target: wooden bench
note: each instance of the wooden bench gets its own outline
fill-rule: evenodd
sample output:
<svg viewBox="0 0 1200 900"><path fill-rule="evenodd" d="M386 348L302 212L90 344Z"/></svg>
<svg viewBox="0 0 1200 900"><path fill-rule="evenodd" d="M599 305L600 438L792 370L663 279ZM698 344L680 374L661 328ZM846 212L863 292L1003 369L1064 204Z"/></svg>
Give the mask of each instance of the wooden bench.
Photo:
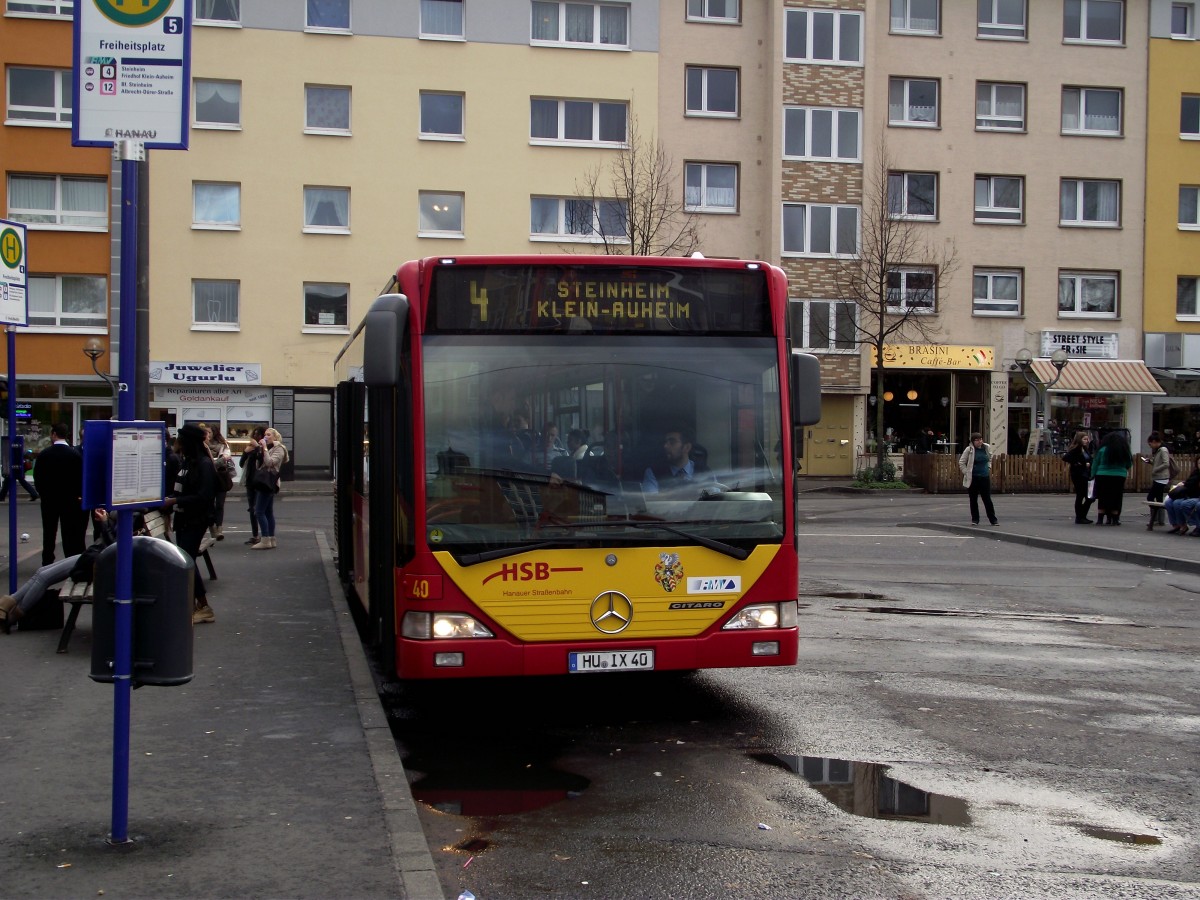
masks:
<svg viewBox="0 0 1200 900"><path fill-rule="evenodd" d="M76 623L81 607L94 603L93 590L94 586L92 582L75 582L67 579L59 590L59 600L65 603L69 603L71 607L64 624L56 652L62 654L68 652L68 644ZM144 534L159 539L170 540L166 519L161 510L154 509L143 512ZM217 541L210 534L206 534L201 543L200 549L210 580L217 580L217 575L209 552Z"/></svg>

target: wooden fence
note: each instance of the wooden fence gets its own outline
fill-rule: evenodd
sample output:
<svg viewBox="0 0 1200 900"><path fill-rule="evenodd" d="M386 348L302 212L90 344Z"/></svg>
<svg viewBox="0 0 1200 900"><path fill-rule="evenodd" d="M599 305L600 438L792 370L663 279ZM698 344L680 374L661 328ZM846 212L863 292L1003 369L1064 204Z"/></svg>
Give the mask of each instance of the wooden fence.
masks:
<svg viewBox="0 0 1200 900"><path fill-rule="evenodd" d="M996 493L1051 493L1072 491L1067 466L1058 455L1049 454L1039 456L999 455L992 459L991 490ZM958 456L946 454L908 454L903 457L903 480L908 484L926 489L930 493L963 493L962 475L958 467ZM1136 460L1126 484L1126 492L1147 492L1151 482L1151 466ZM1189 454L1172 456L1180 468L1179 481L1192 472L1198 456ZM860 457L859 469L874 466L874 457Z"/></svg>

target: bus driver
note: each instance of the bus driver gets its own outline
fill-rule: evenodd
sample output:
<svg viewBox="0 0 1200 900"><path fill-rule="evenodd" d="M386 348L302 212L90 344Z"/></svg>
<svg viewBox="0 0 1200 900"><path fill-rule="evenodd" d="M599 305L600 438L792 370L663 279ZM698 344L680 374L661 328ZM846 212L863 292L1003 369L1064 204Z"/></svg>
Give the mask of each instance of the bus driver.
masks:
<svg viewBox="0 0 1200 900"><path fill-rule="evenodd" d="M713 481L713 476L705 462L693 456L695 441L694 434L690 429L673 426L665 432L663 447L665 455L664 461L646 468L643 478L642 489L645 494L676 492L691 485Z"/></svg>

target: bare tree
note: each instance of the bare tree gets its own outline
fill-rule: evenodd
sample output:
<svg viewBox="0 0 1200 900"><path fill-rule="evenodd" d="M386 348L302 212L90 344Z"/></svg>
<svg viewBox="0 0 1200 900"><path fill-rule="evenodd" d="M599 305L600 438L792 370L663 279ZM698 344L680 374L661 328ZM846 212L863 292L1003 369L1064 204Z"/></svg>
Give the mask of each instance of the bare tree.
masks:
<svg viewBox="0 0 1200 900"><path fill-rule="evenodd" d="M957 250L950 239L941 244L932 232L932 226L911 218L924 212L933 213L934 194L919 180L909 181L897 170L884 139L879 141L874 169L864 172L860 246L857 258L838 260L835 272L838 296L856 302L855 340L874 350L876 465L882 471L887 448L883 439L886 344L909 342L933 343L939 331L937 305L946 303L945 289L958 265Z"/></svg>
<svg viewBox="0 0 1200 900"><path fill-rule="evenodd" d="M641 134L636 116L631 116L628 125L627 144L608 165L598 164L576 183L576 191L579 197L591 202L585 213L593 220L589 223L594 234L602 240L606 255L688 256L700 246L701 219L687 211L678 192L677 173L672 159L653 132L647 138Z"/></svg>

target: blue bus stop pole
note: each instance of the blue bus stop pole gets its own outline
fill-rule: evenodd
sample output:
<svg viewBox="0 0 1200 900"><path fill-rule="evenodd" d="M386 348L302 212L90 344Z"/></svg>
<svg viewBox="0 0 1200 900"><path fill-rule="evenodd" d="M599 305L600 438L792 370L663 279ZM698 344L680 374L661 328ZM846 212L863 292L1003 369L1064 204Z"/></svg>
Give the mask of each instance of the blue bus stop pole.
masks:
<svg viewBox="0 0 1200 900"><path fill-rule="evenodd" d="M12 466L9 483L9 595L14 594L18 586L18 553L17 520L18 466L24 466L23 454L18 454L18 442L16 434L16 399L15 328L9 325L6 329L8 373L8 394L7 415L10 450L10 465Z"/></svg>
<svg viewBox="0 0 1200 900"><path fill-rule="evenodd" d="M128 844L128 812L132 666L133 598L133 510L117 510L117 565L114 606L114 721L112 818L109 844ZM136 320L139 159L144 152L142 145L133 141L120 141L117 146L121 165L121 229L119 309L119 371L118 420L129 421L136 416Z"/></svg>

